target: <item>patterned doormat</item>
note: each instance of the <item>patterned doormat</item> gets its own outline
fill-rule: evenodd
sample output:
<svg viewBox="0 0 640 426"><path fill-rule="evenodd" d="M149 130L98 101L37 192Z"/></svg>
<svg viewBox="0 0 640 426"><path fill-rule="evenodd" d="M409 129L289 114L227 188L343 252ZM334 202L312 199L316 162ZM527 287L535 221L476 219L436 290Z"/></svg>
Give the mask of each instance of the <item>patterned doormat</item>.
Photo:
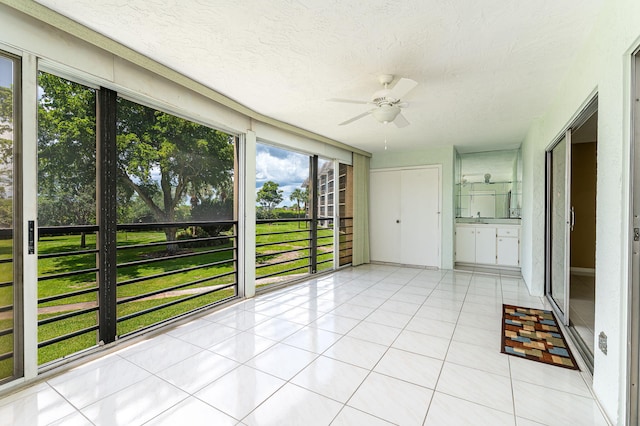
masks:
<svg viewBox="0 0 640 426"><path fill-rule="evenodd" d="M552 311L520 307L509 305L503 305L502 347L501 352L503 353L575 370L579 369Z"/></svg>

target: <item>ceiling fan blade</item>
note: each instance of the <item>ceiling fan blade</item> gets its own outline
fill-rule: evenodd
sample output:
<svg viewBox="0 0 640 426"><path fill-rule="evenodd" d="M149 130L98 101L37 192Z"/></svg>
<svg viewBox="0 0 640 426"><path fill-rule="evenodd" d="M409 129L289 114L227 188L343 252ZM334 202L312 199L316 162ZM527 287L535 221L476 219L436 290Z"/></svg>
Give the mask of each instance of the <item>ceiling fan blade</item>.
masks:
<svg viewBox="0 0 640 426"><path fill-rule="evenodd" d="M369 104L372 102L367 101L363 101L346 99L334 98L330 98L332 99L327 99L327 101L344 103L361 104Z"/></svg>
<svg viewBox="0 0 640 426"><path fill-rule="evenodd" d="M396 127L401 128L408 126L410 124L407 119L406 119L402 113L399 113L393 122L396 126Z"/></svg>
<svg viewBox="0 0 640 426"><path fill-rule="evenodd" d="M407 78L401 78L394 86L391 90L391 96L397 99L401 99L418 85L417 81Z"/></svg>
<svg viewBox="0 0 640 426"><path fill-rule="evenodd" d="M366 116L370 114L373 110L369 110L350 119L339 124L340 126L349 124Z"/></svg>

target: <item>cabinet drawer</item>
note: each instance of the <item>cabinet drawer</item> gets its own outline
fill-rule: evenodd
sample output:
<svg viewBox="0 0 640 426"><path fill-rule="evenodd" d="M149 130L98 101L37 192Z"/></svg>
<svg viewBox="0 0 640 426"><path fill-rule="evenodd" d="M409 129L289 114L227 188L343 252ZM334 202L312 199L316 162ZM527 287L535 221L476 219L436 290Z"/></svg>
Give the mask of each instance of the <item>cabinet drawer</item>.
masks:
<svg viewBox="0 0 640 426"><path fill-rule="evenodd" d="M519 229L515 228L498 228L497 231L497 236L500 237L518 237L519 235Z"/></svg>

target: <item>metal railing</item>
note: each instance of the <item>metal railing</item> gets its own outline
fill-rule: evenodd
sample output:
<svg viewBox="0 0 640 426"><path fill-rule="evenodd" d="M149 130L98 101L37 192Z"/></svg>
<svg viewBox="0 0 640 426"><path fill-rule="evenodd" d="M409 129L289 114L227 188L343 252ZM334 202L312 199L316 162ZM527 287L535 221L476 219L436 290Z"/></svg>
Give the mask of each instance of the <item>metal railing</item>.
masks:
<svg viewBox="0 0 640 426"><path fill-rule="evenodd" d="M317 219L318 227L318 235L314 237L312 219L306 218L278 219L258 219L256 237L256 279L258 287L282 281L282 277L298 278L320 269L333 268L333 218L322 217Z"/></svg>
<svg viewBox="0 0 640 426"><path fill-rule="evenodd" d="M118 225L118 232L159 231L163 233L183 230L178 239L118 245L118 255L117 303L118 307L118 335L122 336L224 301L238 295L237 263L237 221L212 221L201 222L163 223ZM132 259L132 253L143 259Z"/></svg>
<svg viewBox="0 0 640 426"><path fill-rule="evenodd" d="M352 263L353 245L353 217L339 217L339 247L338 251L339 255L339 266L346 265Z"/></svg>
<svg viewBox="0 0 640 426"><path fill-rule="evenodd" d="M96 245L98 226L68 226L42 227L38 229L38 261L39 265L38 288L38 333L39 363L42 364L96 345L98 341L98 285L96 277L98 272L96 259L99 251Z"/></svg>
<svg viewBox="0 0 640 426"><path fill-rule="evenodd" d="M9 379L13 376L14 340L14 307L13 302L14 298L13 281L13 234L12 229L0 229L0 247L2 250L0 253L0 384Z"/></svg>
<svg viewBox="0 0 640 426"><path fill-rule="evenodd" d="M116 273L116 301L117 335L124 336L227 300L237 295L237 221L210 221L205 222L153 223L123 224L117 226ZM98 282L98 226L39 227L39 300L39 363L43 364L97 345L99 340L98 305L100 286ZM168 234L176 239L167 241ZM85 241L84 247L79 243Z"/></svg>

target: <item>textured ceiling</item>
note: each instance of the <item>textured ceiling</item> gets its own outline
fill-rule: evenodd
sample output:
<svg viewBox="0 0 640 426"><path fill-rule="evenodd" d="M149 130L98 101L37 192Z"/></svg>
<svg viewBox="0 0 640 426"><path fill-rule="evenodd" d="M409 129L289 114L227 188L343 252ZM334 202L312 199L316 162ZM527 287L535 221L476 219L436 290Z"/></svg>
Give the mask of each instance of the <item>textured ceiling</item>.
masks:
<svg viewBox="0 0 640 426"><path fill-rule="evenodd" d="M385 136L391 150L405 150L456 144L464 150L518 146L534 119L543 113L593 27L604 0L537 0L533 1L475 0L370 0L364 1L308 0L36 0L46 6L204 84L258 112L373 153L383 149ZM401 129L379 123L369 116L343 127L337 124L365 111L369 106L328 102L329 97L367 100L380 86L376 77L382 72L410 78L420 83L405 99L410 105L402 112L412 125Z"/></svg>

